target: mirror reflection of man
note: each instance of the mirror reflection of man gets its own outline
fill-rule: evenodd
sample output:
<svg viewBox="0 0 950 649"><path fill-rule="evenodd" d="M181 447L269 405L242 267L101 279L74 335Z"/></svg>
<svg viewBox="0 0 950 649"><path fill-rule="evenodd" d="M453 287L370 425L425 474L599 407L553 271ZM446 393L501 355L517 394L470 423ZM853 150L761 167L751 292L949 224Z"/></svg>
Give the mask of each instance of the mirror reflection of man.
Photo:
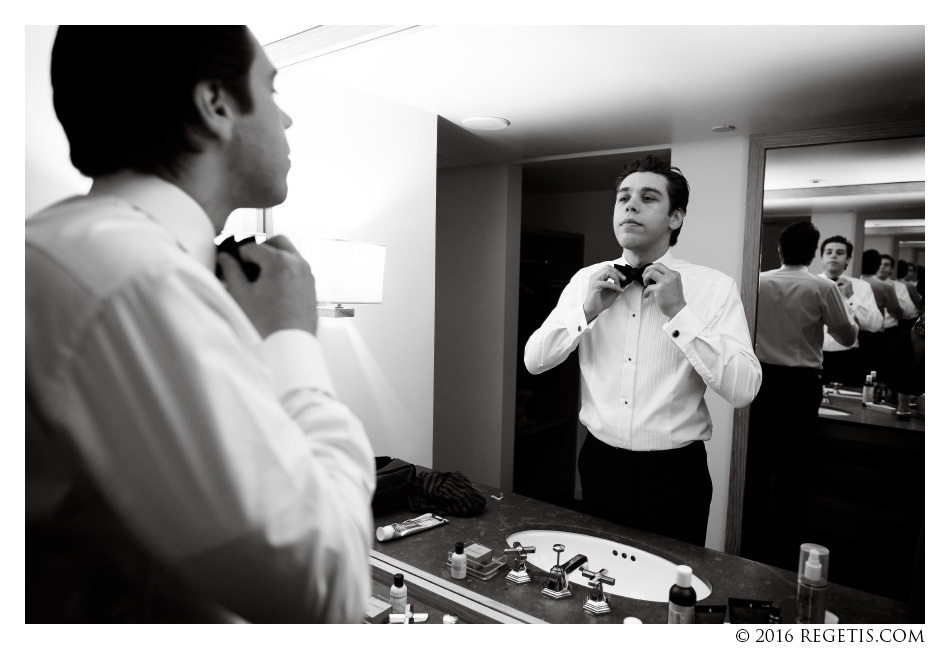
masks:
<svg viewBox="0 0 950 649"><path fill-rule="evenodd" d="M62 26L56 34L51 67L54 107L68 138L73 166L94 180L89 194L61 201L26 221L26 618L38 622L204 622L242 619L254 622L360 622L369 590L370 501L376 481L373 453L362 425L335 394L318 341L314 279L308 265L284 236L241 248L240 256L260 267L256 280L247 278L236 260L215 251L214 240L235 208L275 206L286 198L291 118L275 102L275 69L252 34L244 26ZM215 262L223 268L224 284L215 277Z"/></svg>
<svg viewBox="0 0 950 649"><path fill-rule="evenodd" d="M878 309L871 287L866 281L844 274L851 262L854 248L852 243L842 236L836 235L824 240L821 245L821 253L823 272L818 275L829 279L837 284L842 297L849 306L860 331L879 332L883 329L883 317ZM860 343L858 339L850 346L841 345L829 334L826 325L822 349L823 353L822 378L824 384L839 382L846 386L863 386L865 376L862 372L864 365L860 358Z"/></svg>
<svg viewBox="0 0 950 649"><path fill-rule="evenodd" d="M871 286L878 308L884 319L885 327L879 332L862 332L859 337L859 343L864 350L862 357L865 364L863 370L866 374L872 371L879 370L883 346L887 338L886 328L888 323L891 323L892 330L904 315L894 287L890 285L881 278L881 269L885 264L881 253L874 249L868 249L862 254L861 279L865 281ZM889 270L885 270L884 277L889 276Z"/></svg>
<svg viewBox="0 0 950 649"><path fill-rule="evenodd" d="M652 155L625 165L617 181L613 220L614 232L623 251L621 258L580 269L564 289L555 308L526 344L524 360L528 371L536 375L562 363L575 349L579 350L582 393L580 420L589 430L578 459L584 506L591 514L625 525L701 545L705 542L712 488L703 441L711 438L712 426L704 395L708 386L737 409L750 403L760 385L760 369L752 349L748 328L735 282L723 273L674 258L670 250L682 232L690 188L682 172Z"/></svg>
<svg viewBox="0 0 950 649"><path fill-rule="evenodd" d="M884 330L891 336L897 327L901 330L909 329L916 320L919 314L905 283L894 279L895 267L894 257L887 254L881 254L882 260L876 277L895 289L902 316L898 321L885 316Z"/></svg>
<svg viewBox="0 0 950 649"><path fill-rule="evenodd" d="M804 495L801 484L809 452L813 452L819 406L822 398L822 349L825 327L831 337L842 346L850 347L856 339L858 328L838 288L827 280L811 274L806 270L814 258L821 233L808 221L798 221L786 227L779 235L780 268L760 273L755 349L763 371L762 387L752 404L747 455L747 471L742 539L742 555L767 563L788 568L797 566L799 544L804 542ZM769 485L775 485L775 492L770 494Z"/></svg>
<svg viewBox="0 0 950 649"><path fill-rule="evenodd" d="M923 300L917 288L917 270L915 264L902 260L898 260L897 267L897 281L903 283L907 289L918 316L923 310Z"/></svg>

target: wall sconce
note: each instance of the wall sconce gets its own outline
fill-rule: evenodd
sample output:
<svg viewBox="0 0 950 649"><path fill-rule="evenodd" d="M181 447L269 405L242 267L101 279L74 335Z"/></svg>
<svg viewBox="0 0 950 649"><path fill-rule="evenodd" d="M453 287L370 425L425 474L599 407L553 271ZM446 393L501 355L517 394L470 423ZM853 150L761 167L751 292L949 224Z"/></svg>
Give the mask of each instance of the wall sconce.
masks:
<svg viewBox="0 0 950 649"><path fill-rule="evenodd" d="M356 304L378 304L382 302L385 253L385 245L374 243L333 239L301 239L299 251L310 265L315 279L318 304L318 315L322 317L353 317L356 310L342 306Z"/></svg>

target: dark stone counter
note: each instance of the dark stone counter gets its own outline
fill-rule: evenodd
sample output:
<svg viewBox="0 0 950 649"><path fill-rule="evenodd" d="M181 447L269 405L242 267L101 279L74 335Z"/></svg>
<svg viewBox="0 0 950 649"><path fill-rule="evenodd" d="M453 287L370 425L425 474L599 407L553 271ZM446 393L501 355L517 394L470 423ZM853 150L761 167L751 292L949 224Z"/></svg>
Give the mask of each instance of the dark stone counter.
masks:
<svg viewBox="0 0 950 649"><path fill-rule="evenodd" d="M690 565L697 576L711 584L712 592L701 604L726 604L729 597L768 600L782 607L782 623L794 623L797 577L794 573L687 543L624 527L584 514L513 494L504 494L503 500L495 501L488 496L500 492L479 486L489 503L481 515L472 518L448 517L449 523L404 538L374 543L374 551L550 623L622 623L625 617L633 616L645 623L667 623L667 602L648 602L610 595L612 612L595 617L582 609L590 588L572 583L573 597L555 601L540 595L547 573L529 566L532 582L520 585L505 580L505 571L486 582L470 576L463 580L452 580L446 557L456 541L472 539L488 547L498 557L507 546L506 535L525 529L553 529L594 535L645 550L675 563ZM906 623L910 621L908 607L902 603L831 583L827 595L827 609L837 615L841 624L886 623ZM376 526L400 522L418 515L404 509L377 517ZM834 574L834 556L832 552L831 574Z"/></svg>

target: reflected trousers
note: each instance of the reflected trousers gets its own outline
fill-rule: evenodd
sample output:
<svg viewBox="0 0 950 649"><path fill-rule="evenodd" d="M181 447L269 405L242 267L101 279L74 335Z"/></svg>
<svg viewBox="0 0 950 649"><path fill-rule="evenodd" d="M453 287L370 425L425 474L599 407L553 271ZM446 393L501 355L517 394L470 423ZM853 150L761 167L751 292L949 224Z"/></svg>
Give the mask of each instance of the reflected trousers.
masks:
<svg viewBox="0 0 950 649"><path fill-rule="evenodd" d="M617 448L601 441L588 432L578 459L578 467L581 479L584 512L615 523L704 546L713 487L708 468L704 442L697 441L678 449L654 451L633 451Z"/></svg>

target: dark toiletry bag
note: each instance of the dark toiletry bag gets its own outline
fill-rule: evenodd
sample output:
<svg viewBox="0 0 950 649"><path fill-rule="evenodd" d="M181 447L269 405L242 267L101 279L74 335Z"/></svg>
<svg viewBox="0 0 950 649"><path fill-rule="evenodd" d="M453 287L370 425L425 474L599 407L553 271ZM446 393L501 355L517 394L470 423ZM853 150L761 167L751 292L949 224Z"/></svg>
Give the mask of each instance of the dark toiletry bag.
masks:
<svg viewBox="0 0 950 649"><path fill-rule="evenodd" d="M401 509L407 509L407 500L416 477L416 466L400 459L377 455L376 460L376 488L372 502L372 508L374 515L378 515Z"/></svg>

